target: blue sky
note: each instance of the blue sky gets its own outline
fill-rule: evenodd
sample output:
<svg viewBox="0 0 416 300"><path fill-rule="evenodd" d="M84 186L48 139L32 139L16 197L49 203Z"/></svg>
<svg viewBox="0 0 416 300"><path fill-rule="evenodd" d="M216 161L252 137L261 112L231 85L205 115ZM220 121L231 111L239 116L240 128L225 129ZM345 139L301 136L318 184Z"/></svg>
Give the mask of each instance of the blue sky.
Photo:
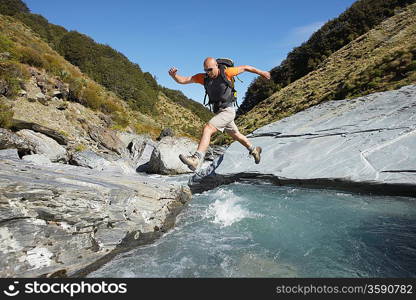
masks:
<svg viewBox="0 0 416 300"><path fill-rule="evenodd" d="M23 0L33 13L40 14L54 24L60 25L69 30L76 30L89 36L100 43L109 45L126 56L133 62L139 64L142 69L155 75L159 84L169 88L180 90L187 96L202 103L204 95L203 86L198 84L180 85L173 81L168 74L169 67L176 66L180 75L189 76L203 71L202 62L206 56L233 58L236 65L251 65L261 69L268 70L278 65L292 49L308 39L312 33L321 27L325 22L338 16L356 1L350 0L334 0L250 1L240 0L216 1L189 1L77 0L66 1L46 0ZM238 100L240 104L250 83L257 75L246 72L239 76L243 83L237 81Z"/></svg>

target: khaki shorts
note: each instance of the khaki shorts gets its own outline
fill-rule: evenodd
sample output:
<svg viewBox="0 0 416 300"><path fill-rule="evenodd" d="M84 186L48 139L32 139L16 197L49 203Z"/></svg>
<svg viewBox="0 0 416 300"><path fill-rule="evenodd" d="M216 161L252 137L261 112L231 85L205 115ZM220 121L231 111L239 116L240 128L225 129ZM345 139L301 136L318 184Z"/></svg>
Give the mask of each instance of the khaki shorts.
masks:
<svg viewBox="0 0 416 300"><path fill-rule="evenodd" d="M226 131L227 132L239 132L239 131L234 121L234 120L236 113L234 108L232 107L226 107L228 108L220 109L220 111L214 117L210 119L208 123L210 124L222 132Z"/></svg>

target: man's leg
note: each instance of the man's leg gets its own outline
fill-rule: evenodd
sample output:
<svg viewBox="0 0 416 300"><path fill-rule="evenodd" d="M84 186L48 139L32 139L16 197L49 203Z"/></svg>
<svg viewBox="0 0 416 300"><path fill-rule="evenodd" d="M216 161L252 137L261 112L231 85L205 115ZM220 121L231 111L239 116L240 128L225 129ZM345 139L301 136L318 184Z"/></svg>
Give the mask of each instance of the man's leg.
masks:
<svg viewBox="0 0 416 300"><path fill-rule="evenodd" d="M181 154L179 157L182 162L188 166L191 170L195 171L203 160L205 155L205 153L209 145L212 134L216 132L218 130L214 126L208 123L204 125L201 138L196 152L192 155L190 156L186 156Z"/></svg>
<svg viewBox="0 0 416 300"><path fill-rule="evenodd" d="M238 141L248 149L250 149L251 146L252 148L252 144L247 138L247 137L242 134L238 131L227 131L227 132L233 139Z"/></svg>
<svg viewBox="0 0 416 300"><path fill-rule="evenodd" d="M262 147L255 147L247 138L247 137L242 134L237 130L226 130L226 131L233 139L238 141L247 148L250 154L253 155L253 156L257 165L260 161L260 155L262 151Z"/></svg>
<svg viewBox="0 0 416 300"><path fill-rule="evenodd" d="M204 125L204 126L202 134L197 150L198 152L202 152L205 153L209 145L212 134L213 134L218 130L214 126L208 123Z"/></svg>

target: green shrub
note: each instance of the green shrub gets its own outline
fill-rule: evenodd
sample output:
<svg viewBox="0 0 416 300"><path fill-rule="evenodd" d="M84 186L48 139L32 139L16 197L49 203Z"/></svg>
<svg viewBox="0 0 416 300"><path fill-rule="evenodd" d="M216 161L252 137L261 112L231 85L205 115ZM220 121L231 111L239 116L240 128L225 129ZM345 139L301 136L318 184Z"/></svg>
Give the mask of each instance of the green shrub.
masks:
<svg viewBox="0 0 416 300"><path fill-rule="evenodd" d="M101 108L101 104L103 103L103 98L101 95L101 90L97 85L90 83L88 83L82 93L82 100L83 104L91 108L96 110L100 108Z"/></svg>
<svg viewBox="0 0 416 300"><path fill-rule="evenodd" d="M88 148L83 144L77 144L74 149L76 152L80 152L85 150Z"/></svg>
<svg viewBox="0 0 416 300"><path fill-rule="evenodd" d="M28 47L18 47L17 52L18 52L19 60L22 64L23 63L36 67L41 68L45 68L47 64L46 60L43 57L43 56L33 49Z"/></svg>
<svg viewBox="0 0 416 300"><path fill-rule="evenodd" d="M0 127L5 128L10 128L12 125L12 119L14 114L10 106L6 105L0 98Z"/></svg>
<svg viewBox="0 0 416 300"><path fill-rule="evenodd" d="M0 52L10 52L12 51L14 47L13 48L13 43L10 39L5 36L0 34Z"/></svg>
<svg viewBox="0 0 416 300"><path fill-rule="evenodd" d="M21 88L21 80L27 79L29 78L29 74L25 67L18 63L9 61L7 62L0 63L0 81L4 82L6 86L6 90L4 93L5 97L14 98L18 93Z"/></svg>
<svg viewBox="0 0 416 300"><path fill-rule="evenodd" d="M112 118L115 123L115 125L123 129L127 127L130 123L128 114L125 112L117 111L112 114Z"/></svg>

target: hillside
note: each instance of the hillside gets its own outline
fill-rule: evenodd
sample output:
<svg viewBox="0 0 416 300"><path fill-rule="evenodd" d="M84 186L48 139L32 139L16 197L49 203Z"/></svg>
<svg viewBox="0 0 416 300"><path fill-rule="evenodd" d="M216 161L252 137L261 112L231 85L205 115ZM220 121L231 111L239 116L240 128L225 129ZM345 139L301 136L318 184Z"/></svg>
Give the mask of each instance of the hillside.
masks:
<svg viewBox="0 0 416 300"><path fill-rule="evenodd" d="M193 131L192 124L200 128L202 121L197 117L187 117L193 122L188 122L186 129L173 117L157 121L149 116L138 111L133 110L113 92L109 91L85 75L76 67L69 63L40 38L31 31L28 27L11 17L0 15L0 93L2 97L0 103L2 110L0 114L0 127L13 127L12 119L39 124L63 132L68 135L71 140L80 140L81 145L87 141L81 137L77 138L75 127L83 127L79 120L87 120L92 124L105 126L114 129L134 131L138 133L148 133L154 138L158 136L161 130L166 127L172 127L178 135L183 135L196 139L200 134L192 135ZM189 115L194 115L188 110L165 98L162 92L158 92L159 96L169 105L169 114L173 116L179 112ZM51 93L62 90L62 99L56 100ZM46 99L35 99L37 93L45 94ZM161 115L165 114L165 110L158 110ZM161 103L157 107L164 107ZM99 121L103 119L107 122Z"/></svg>
<svg viewBox="0 0 416 300"><path fill-rule="evenodd" d="M152 74L142 71L139 65L131 62L121 53L107 45L100 44L84 34L74 31L68 31L63 27L49 23L44 17L32 13L21 0L0 0L0 13L12 16L28 26L44 41L48 43L50 47L72 64L78 67L85 74L124 101L129 105L130 109L146 115L156 120L164 116L157 108L161 93L167 95L174 104L171 108L176 107L180 112L184 108L197 116L204 121L208 120L212 114L201 104L185 97L181 92L165 88L159 85ZM188 127L194 127L186 132L197 131L200 122L193 124L189 123ZM199 135L193 137L198 139Z"/></svg>
<svg viewBox="0 0 416 300"><path fill-rule="evenodd" d="M66 122L57 120L51 121L49 117L54 114L50 110L48 101L35 101L28 99L27 94L21 95L22 90L38 88L44 82L43 92L48 99L52 98L52 90L56 89L67 90L62 95L64 103L60 103L61 107L72 107L77 104L76 111L83 110L89 111L87 119L94 120L100 115L110 120L107 125L112 129L136 131L138 133L147 133L156 138L164 127L172 127L178 135L188 136L193 139L199 138L199 130L203 121L196 115L188 109L167 98L161 91L157 91L158 98L164 100L155 107L155 111L159 117L154 117L133 109L121 98L115 93L102 86L81 72L79 68L69 63L29 28L12 17L0 15L0 93L3 97L0 102L1 109L0 122L0 127L12 127L11 118L18 119L22 121L32 122L46 126L58 128ZM186 127L180 122L181 114L187 117ZM66 132L73 132L67 128L62 130ZM75 126L72 122L68 127ZM170 108L164 111L165 106ZM67 115L71 110L70 109L66 111ZM39 111L38 115L32 112ZM166 116L168 110L170 116Z"/></svg>
<svg viewBox="0 0 416 300"><path fill-rule="evenodd" d="M260 77L254 80L250 85L246 93L237 115L243 114L249 111L256 105L284 87L313 71L318 69L329 56L352 41L366 33L385 20L400 11L409 4L415 3L415 0L358 0L349 8L338 17L327 22L318 30L312 34L308 40L292 50L281 64L271 70L272 80L266 80Z"/></svg>
<svg viewBox="0 0 416 300"><path fill-rule="evenodd" d="M359 37L327 58L318 69L292 83L274 94L256 106L248 113L238 118L236 122L243 133L247 134L264 125L288 116L324 101L356 97L382 91L395 89L416 82L416 3L408 6L405 10L386 20L367 33Z"/></svg>

